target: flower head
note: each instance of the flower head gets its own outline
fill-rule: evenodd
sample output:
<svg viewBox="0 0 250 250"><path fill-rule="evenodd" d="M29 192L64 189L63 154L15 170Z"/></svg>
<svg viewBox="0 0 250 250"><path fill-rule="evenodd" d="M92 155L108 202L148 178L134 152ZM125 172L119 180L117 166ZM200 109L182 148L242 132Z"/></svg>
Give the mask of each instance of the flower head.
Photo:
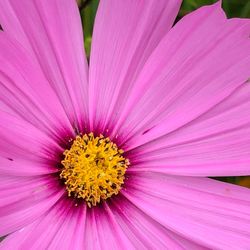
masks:
<svg viewBox="0 0 250 250"><path fill-rule="evenodd" d="M246 19L227 19L219 3L202 8L186 16L171 28L182 1L133 1L111 0L100 1L95 23L89 66L84 53L81 21L75 0L0 0L0 23L3 29L0 33L0 139L0 235L8 235L0 245L1 249L205 249L248 249L250 244L250 193L249 189L213 180L206 177L250 175L250 118L249 114L250 102L250 40L250 22Z"/></svg>
<svg viewBox="0 0 250 250"><path fill-rule="evenodd" d="M59 176L64 180L69 197L73 194L74 198L83 198L89 207L95 206L103 200L105 200L115 194L117 195L121 188L121 186L124 182L125 174L127 168L130 162L122 156L123 151L117 148L117 145L111 142L109 138L104 138L104 136L94 137L93 133L92 133L81 136L77 135L70 149L64 151L65 157L62 162L63 168Z"/></svg>

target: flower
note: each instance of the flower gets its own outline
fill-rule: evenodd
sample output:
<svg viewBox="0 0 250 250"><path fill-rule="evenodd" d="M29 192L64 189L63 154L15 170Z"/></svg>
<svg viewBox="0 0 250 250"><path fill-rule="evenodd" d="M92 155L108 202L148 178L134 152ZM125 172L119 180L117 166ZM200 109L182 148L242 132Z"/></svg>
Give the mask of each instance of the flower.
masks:
<svg viewBox="0 0 250 250"><path fill-rule="evenodd" d="M220 2L200 9L185 17L170 30L180 6L181 1L130 1L106 0L100 2L95 23L89 67L84 54L80 18L75 0L22 0L0 0L0 23L3 29L0 35L0 112L1 116L0 143L0 235L8 235L1 244L1 249L209 249L248 249L250 244L250 189L220 182L206 177L250 175L250 129L249 125L250 87L248 80L250 75L250 22L246 19L227 19L220 7Z"/></svg>

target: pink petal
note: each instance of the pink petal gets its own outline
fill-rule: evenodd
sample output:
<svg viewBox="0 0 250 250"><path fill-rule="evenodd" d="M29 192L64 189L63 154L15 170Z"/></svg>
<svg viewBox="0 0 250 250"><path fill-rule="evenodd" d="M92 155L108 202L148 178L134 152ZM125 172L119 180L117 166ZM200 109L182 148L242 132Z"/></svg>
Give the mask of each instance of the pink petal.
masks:
<svg viewBox="0 0 250 250"><path fill-rule="evenodd" d="M8 177L2 176L0 184L1 189L0 204L0 235L6 235L12 232L22 228L29 224L42 215L55 204L65 191L58 185L58 181L49 176L43 177L22 178L18 177Z"/></svg>
<svg viewBox="0 0 250 250"><path fill-rule="evenodd" d="M85 212L81 209L79 212L81 211L81 215L75 211L74 207L69 202L63 201L59 201L56 205L52 207L48 212L31 224L23 228L7 237L3 242L0 249L32 249L80 249L82 248L74 248L74 240L78 240L77 236L72 237L74 233L78 232L78 227L84 222L83 219L79 220Z"/></svg>
<svg viewBox="0 0 250 250"><path fill-rule="evenodd" d="M159 174L154 174L149 172L147 173L130 175L126 184L127 188L122 191L125 196L139 208L148 215L170 230L190 239L191 240L206 247L214 249L231 249L232 246L237 246L238 249L247 249L250 243L250 213L249 209L250 203L250 190L245 188L212 180L207 178L181 177L170 176Z"/></svg>
<svg viewBox="0 0 250 250"><path fill-rule="evenodd" d="M121 228L117 222L117 218L113 215L113 207L105 204L101 207L94 207L87 210L86 225L85 229L84 242L84 249L101 249L105 250L112 249L134 249L132 243L128 239L126 235Z"/></svg>
<svg viewBox="0 0 250 250"><path fill-rule="evenodd" d="M72 124L79 129L83 129L83 121L86 122L87 114L87 63L84 53L81 21L76 1L70 0L57 0L53 1L47 0L43 1L37 0L33 1L25 0L21 2L14 0L3 0L0 4L0 22L4 31L14 37L28 50L33 54L34 63L38 63L44 74L60 100Z"/></svg>
<svg viewBox="0 0 250 250"><path fill-rule="evenodd" d="M20 173L27 173L31 169L33 164L33 173L36 172L35 168L37 167L38 172L37 174L41 172L41 168L45 166L44 171L48 170L47 173L54 172L54 169L49 170L49 165L52 168L56 168L56 164L58 155L62 152L62 148L53 140L48 136L29 123L18 118L5 112L0 112L1 119L0 128L0 137L2 142L4 142L0 144L0 159L1 161L0 172L2 169L2 173L10 174L17 170L17 176L19 172ZM10 167L9 172L8 171L8 166ZM24 169L18 169L19 167ZM27 163L27 166L24 164Z"/></svg>
<svg viewBox="0 0 250 250"><path fill-rule="evenodd" d="M218 3L209 7L204 7L185 17L167 34L155 50L144 67L134 85L129 98L127 98L126 105L116 124L113 133L120 133L120 141L124 142L124 149L131 149L162 136L170 133L176 130L195 119L209 110L228 96L249 78L250 70L249 66L250 62L250 45L249 41L250 27L250 20L236 19L227 20Z"/></svg>
<svg viewBox="0 0 250 250"><path fill-rule="evenodd" d="M0 109L10 112L31 123L51 136L57 138L64 134L66 134L73 130L66 114L56 94L43 74L33 58L29 54L19 43L11 38L3 32L0 32L0 100L4 104L0 105Z"/></svg>
<svg viewBox="0 0 250 250"><path fill-rule="evenodd" d="M135 249L176 249L174 250L183 249L204 249L204 248L172 232L161 225L135 206L128 200L124 198L120 198L119 202L114 201L110 207L119 225L127 236L133 245Z"/></svg>
<svg viewBox="0 0 250 250"><path fill-rule="evenodd" d="M13 8L9 0L4 0L0 2L0 23L2 28L4 28L5 33L11 34L12 35L18 39L22 44L25 44L25 47L29 48L29 50L33 50L32 49L28 41L24 31L18 17L13 9Z"/></svg>
<svg viewBox="0 0 250 250"><path fill-rule="evenodd" d="M84 237L83 237L85 232L86 216L86 206L84 206L83 209L78 209L78 213L76 213L76 220L75 229L71 231L73 231L73 236L72 238L73 240L71 244L71 249L82 249L84 245ZM73 212L75 212L74 210Z"/></svg>
<svg viewBox="0 0 250 250"><path fill-rule="evenodd" d="M161 39L169 30L172 25L181 4L180 0L175 1L163 0L153 1L155 0L132 2L134 1L121 1L112 0L108 1L101 1L99 6L95 23L91 52L90 65L90 120L92 129L99 130L109 129L111 125L115 122L111 120L117 119L125 99L129 94L133 82L148 58Z"/></svg>
<svg viewBox="0 0 250 250"><path fill-rule="evenodd" d="M118 231L121 230L113 217L111 210L107 207L102 209L94 208L88 211L87 217L85 217L86 213L86 206L82 206L76 207L68 202L62 201L57 204L45 215L40 218L34 223L11 235L4 241L2 249L7 249L11 246L18 246L25 249L29 247L33 249L119 249L134 249L128 244L126 245L124 233L118 235ZM130 248L126 248L122 246L130 246ZM111 248L115 246L117 248ZM100 244L98 248L98 243Z"/></svg>
<svg viewBox="0 0 250 250"><path fill-rule="evenodd" d="M66 249L64 250L71 249L83 249L83 238L84 228L86 216L86 205L77 208L70 202L64 202L63 207L56 209L58 214L64 206L66 211L69 210L66 214L60 217L62 218L58 218L59 223L55 222L56 223L47 222L52 224L52 226L57 224L54 233L47 229L47 233L43 233L44 239L38 241L43 245L42 249ZM49 241L47 234L52 234ZM44 227L46 228L46 225L44 221L42 221ZM40 229L42 233L43 231L40 225L38 229ZM36 237L37 239L37 234Z"/></svg>
<svg viewBox="0 0 250 250"><path fill-rule="evenodd" d="M10 152L5 154L14 158L0 156L0 173L5 175L14 176L30 176L41 175L58 172L58 168L55 167L52 162L42 162L31 160L24 159L20 159L16 158L16 155L15 155Z"/></svg>
<svg viewBox="0 0 250 250"><path fill-rule="evenodd" d="M17 202L19 202L26 198L26 199L30 196L31 196L38 191L39 191L39 188L49 185L51 185L51 180L49 176L29 177L22 177L2 175L0 176L1 184L0 182L1 190L0 188L1 202L1 206L3 207L11 204Z"/></svg>
<svg viewBox="0 0 250 250"><path fill-rule="evenodd" d="M93 209L89 209L91 210L87 210L85 226L84 237L83 239L84 245L83 249L90 249L101 250L100 240L98 236L98 233L96 223L96 216L94 213Z"/></svg>
<svg viewBox="0 0 250 250"><path fill-rule="evenodd" d="M250 175L250 156L249 152L250 144L250 84L243 84L222 102L195 120L172 133L146 144L131 151L130 158L132 163L131 171L152 171L161 172L178 175L209 176Z"/></svg>

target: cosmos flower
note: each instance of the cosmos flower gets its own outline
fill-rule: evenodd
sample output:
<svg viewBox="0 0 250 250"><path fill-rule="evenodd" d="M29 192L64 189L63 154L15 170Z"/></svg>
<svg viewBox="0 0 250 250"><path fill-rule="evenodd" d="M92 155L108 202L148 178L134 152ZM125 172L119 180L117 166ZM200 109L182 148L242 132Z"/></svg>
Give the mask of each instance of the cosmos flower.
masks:
<svg viewBox="0 0 250 250"><path fill-rule="evenodd" d="M105 0L100 2L95 22L89 66L84 53L81 22L75 0L0 0L0 23L3 29L0 33L0 139L0 235L7 236L0 245L1 249L228 249L250 249L250 190L245 188L217 181L206 177L250 175L250 86L248 81L250 74L250 21L242 19L227 19L219 3L198 10L186 16L171 28L180 7L181 1L162 0L142 1Z"/></svg>

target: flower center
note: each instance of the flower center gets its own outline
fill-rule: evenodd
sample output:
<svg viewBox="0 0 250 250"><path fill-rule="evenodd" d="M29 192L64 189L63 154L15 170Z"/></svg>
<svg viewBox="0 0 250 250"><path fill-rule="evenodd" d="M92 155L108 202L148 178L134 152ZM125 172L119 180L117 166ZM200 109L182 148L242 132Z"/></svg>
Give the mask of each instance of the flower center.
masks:
<svg viewBox="0 0 250 250"><path fill-rule="evenodd" d="M66 157L61 162L63 166L60 177L64 182L69 196L73 196L75 198L80 198L84 199L89 207L94 206L102 200L104 200L114 195L118 194L124 181L126 170L129 164L129 161L123 157L123 150L119 149L115 143L111 142L109 138L105 138L102 134L98 137L94 137L93 133L81 135L77 135L72 145L69 150L65 150L63 154Z"/></svg>

